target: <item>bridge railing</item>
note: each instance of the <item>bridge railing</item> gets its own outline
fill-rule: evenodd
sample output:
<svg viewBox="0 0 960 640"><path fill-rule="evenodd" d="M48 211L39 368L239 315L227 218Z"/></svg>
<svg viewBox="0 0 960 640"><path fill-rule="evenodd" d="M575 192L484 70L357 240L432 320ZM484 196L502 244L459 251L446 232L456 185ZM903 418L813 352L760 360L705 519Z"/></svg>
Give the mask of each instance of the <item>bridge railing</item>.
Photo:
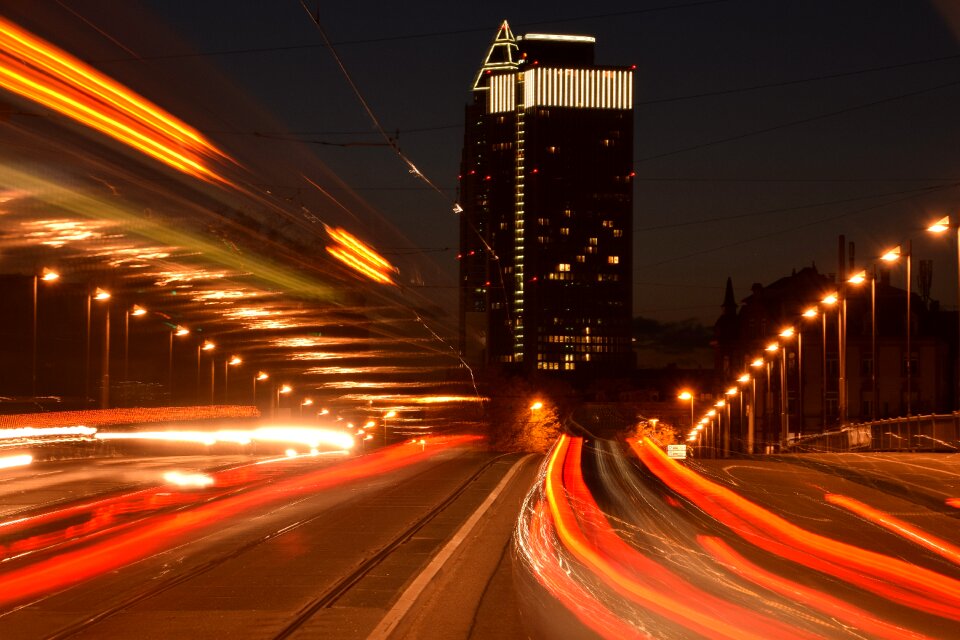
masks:
<svg viewBox="0 0 960 640"><path fill-rule="evenodd" d="M960 413L911 416L907 418L893 418L869 422L849 424L833 431L790 438L784 448L784 452L842 452L875 451L944 452L960 452Z"/></svg>

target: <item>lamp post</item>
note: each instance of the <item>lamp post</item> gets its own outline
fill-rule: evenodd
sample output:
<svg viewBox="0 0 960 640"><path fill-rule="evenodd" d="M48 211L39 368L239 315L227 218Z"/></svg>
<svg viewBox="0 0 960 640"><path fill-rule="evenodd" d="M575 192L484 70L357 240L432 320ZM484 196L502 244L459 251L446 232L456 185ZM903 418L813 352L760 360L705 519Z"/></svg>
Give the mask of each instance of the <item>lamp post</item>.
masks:
<svg viewBox="0 0 960 640"><path fill-rule="evenodd" d="M692 428L694 425L694 395L691 391L687 390L683 390L677 395L678 399L683 400L689 400L690 404L690 411L691 419L690 423Z"/></svg>
<svg viewBox="0 0 960 640"><path fill-rule="evenodd" d="M911 321L911 282L912 242L908 242L906 251L898 246L882 255L881 259L887 262L896 262L902 257L906 259L906 343L906 359L905 366L907 391L906 398L906 417L909 418L912 414L912 378Z"/></svg>
<svg viewBox="0 0 960 640"><path fill-rule="evenodd" d="M756 417L757 408L756 377L755 375L751 377L752 381L751 406L750 419L748 424L747 445L747 453L752 455L754 453L755 443ZM765 367L765 363L763 359L758 357L753 360L749 365L753 368Z"/></svg>
<svg viewBox="0 0 960 640"><path fill-rule="evenodd" d="M394 410L390 410L383 416L384 436L384 445L388 444L387 443L388 431L388 426L387 419L395 417L397 415ZM541 402L536 402L531 406L531 410L537 411L543 406ZM535 409L534 409L534 405L540 405Z"/></svg>
<svg viewBox="0 0 960 640"><path fill-rule="evenodd" d="M280 398L281 394L287 394L291 393L293 389L290 385L286 384L282 384L275 387L275 397L276 403L275 418L280 408Z"/></svg>
<svg viewBox="0 0 960 640"><path fill-rule="evenodd" d="M255 407L257 404L257 382L266 380L270 377L266 372L258 371L253 377L253 390L252 403Z"/></svg>
<svg viewBox="0 0 960 640"><path fill-rule="evenodd" d="M800 337L798 340L798 434L802 435L805 429L804 400L804 381L802 365L803 364L802 355L802 328L801 326ZM801 313L802 318L809 320L816 318L819 313L816 307L809 307Z"/></svg>
<svg viewBox="0 0 960 640"><path fill-rule="evenodd" d="M168 363L168 392L173 403L173 364L174 360L173 356L174 336L181 337L189 334L190 330L183 326L177 325L170 331L169 336Z"/></svg>
<svg viewBox="0 0 960 640"><path fill-rule="evenodd" d="M709 420L710 428L708 435L709 445L710 446L711 458L716 459L716 436L715 421L719 420L717 411L714 409L710 409L706 415Z"/></svg>
<svg viewBox="0 0 960 640"><path fill-rule="evenodd" d="M781 436L780 440L781 446L781 450L785 447L789 436L789 411L787 386L787 370L786 364L787 358L786 346L785 342L781 344ZM784 329L778 334L781 339L785 341L797 336L799 345L800 335L792 326ZM798 363L799 361L799 346L798 347Z"/></svg>
<svg viewBox="0 0 960 640"><path fill-rule="evenodd" d="M871 278L866 271L866 270L862 270L850 278L847 282L854 285L863 284L868 277L870 277L871 288L871 389L873 400L871 404L871 420L876 422L876 414L878 401L877 378L877 367L878 363L877 359L876 340L876 274L875 269Z"/></svg>
<svg viewBox="0 0 960 640"><path fill-rule="evenodd" d="M828 426L827 405L827 352L826 329L826 311L822 311L822 326L823 330L822 337L823 350L822 367L822 403L823 425L823 431L826 432ZM838 303L838 294L835 292L827 295L821 300L821 304L827 306L831 306ZM840 320L839 310L837 320L839 326Z"/></svg>
<svg viewBox="0 0 960 640"><path fill-rule="evenodd" d="M951 224L949 216L945 216L935 223L927 228L927 231L938 234L947 231L952 226L956 228L957 232L956 237L957 259L957 293L958 315L958 340L956 350L957 354L955 377L956 390L955 405L955 411L960 412L960 224L956 225Z"/></svg>
<svg viewBox="0 0 960 640"><path fill-rule="evenodd" d="M32 332L31 336L32 342L31 388L31 397L37 397L37 375L38 367L37 362L38 328L38 280L42 280L45 282L51 282L56 280L60 277L58 273L48 268L43 268L40 275L34 274L32 278Z"/></svg>
<svg viewBox="0 0 960 640"><path fill-rule="evenodd" d="M224 367L224 404L229 404L228 388L229 378L229 367L239 365L243 362L241 358L233 354L229 359L225 360Z"/></svg>
<svg viewBox="0 0 960 640"><path fill-rule="evenodd" d="M197 345L196 360L197 360L196 377L196 391L197 403L200 404L201 392L201 352L211 352L216 348L216 344L212 341L208 340L204 340ZM212 380L211 382L211 404L212 402ZM212 362L212 353L211 355L211 364Z"/></svg>
<svg viewBox="0 0 960 640"><path fill-rule="evenodd" d="M726 412L726 429L723 433L723 457L729 457L732 426L732 422L730 404L732 396L737 395L739 390L737 387L729 387L725 393L726 399L722 401Z"/></svg>
<svg viewBox="0 0 960 640"><path fill-rule="evenodd" d="M299 417L302 418L303 416L303 406L312 406L314 403L312 399L308 397L304 399L300 402L299 409Z"/></svg>
<svg viewBox="0 0 960 640"><path fill-rule="evenodd" d="M107 300L112 296L109 292L101 288L97 287L93 293L88 293L86 297L86 324L85 329L86 337L85 341L84 392L84 399L87 403L90 398L90 363L91 357L90 353L91 333L91 310L92 300L103 301ZM108 382L109 379L109 370L103 372ZM107 318L107 338L109 333L109 315ZM108 359L109 344L106 344L107 359ZM101 406L104 406L104 399L101 394Z"/></svg>
<svg viewBox="0 0 960 640"><path fill-rule="evenodd" d="M123 380L128 382L129 378L129 320L130 316L140 317L146 314L147 310L143 307L139 305L133 305L133 307L124 311L124 367Z"/></svg>

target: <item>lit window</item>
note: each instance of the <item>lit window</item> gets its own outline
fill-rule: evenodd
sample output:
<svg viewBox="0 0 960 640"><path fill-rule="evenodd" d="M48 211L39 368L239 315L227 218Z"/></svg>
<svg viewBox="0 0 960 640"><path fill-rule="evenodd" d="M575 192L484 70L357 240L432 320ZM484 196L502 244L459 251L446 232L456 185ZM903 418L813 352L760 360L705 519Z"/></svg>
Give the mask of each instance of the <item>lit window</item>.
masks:
<svg viewBox="0 0 960 640"><path fill-rule="evenodd" d="M557 151L557 147L555 146L549 146L548 148L547 146L547 151L552 154L555 154Z"/></svg>
<svg viewBox="0 0 960 640"><path fill-rule="evenodd" d="M617 256L608 256L608 264L619 264L619 257Z"/></svg>
<svg viewBox="0 0 960 640"><path fill-rule="evenodd" d="M613 237L618 238L622 237L623 233L623 231L619 229L614 229L613 232Z"/></svg>
<svg viewBox="0 0 960 640"><path fill-rule="evenodd" d="M545 226L549 225L549 219L544 217L540 217L539 219L538 217L538 222L541 226Z"/></svg>
<svg viewBox="0 0 960 640"><path fill-rule="evenodd" d="M562 263L558 264L558 271L563 272L569 272L570 270L570 264L568 263Z"/></svg>
<svg viewBox="0 0 960 640"><path fill-rule="evenodd" d="M577 255L576 257L576 261L579 263L585 263L585 256L583 255Z"/></svg>
<svg viewBox="0 0 960 640"><path fill-rule="evenodd" d="M571 209L568 208L564 210L564 213L565 217L569 218L572 216L572 212Z"/></svg>
<svg viewBox="0 0 960 640"><path fill-rule="evenodd" d="M592 246L597 246L598 242L598 238L594 237L590 237L592 238L589 238L589 244Z"/></svg>
<svg viewBox="0 0 960 640"><path fill-rule="evenodd" d="M560 234L563 235L569 235L570 230L566 227L562 227L560 230Z"/></svg>

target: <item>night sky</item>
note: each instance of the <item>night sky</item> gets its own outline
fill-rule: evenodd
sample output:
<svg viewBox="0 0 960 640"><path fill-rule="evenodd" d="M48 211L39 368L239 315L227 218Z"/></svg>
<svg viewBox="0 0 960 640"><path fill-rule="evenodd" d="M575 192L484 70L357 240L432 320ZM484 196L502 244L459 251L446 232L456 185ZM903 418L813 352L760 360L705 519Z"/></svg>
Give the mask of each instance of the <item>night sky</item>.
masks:
<svg viewBox="0 0 960 640"><path fill-rule="evenodd" d="M84 59L204 131L250 171L251 182L326 220L349 227L399 263L426 293L454 308L458 222L449 205L454 201L468 87L500 22L507 18L516 34L532 31L596 35L598 64L635 65L635 314L665 321L695 318L711 324L718 315L726 276L732 276L737 297L746 297L753 282L767 283L814 262L823 273L836 271L838 234L856 242L858 264L869 264L881 250L913 237L916 259L934 259L933 296L950 309L956 306L955 246L942 238L927 238L922 229L931 218L958 214L960 129L955 122L960 105L960 16L948 16L952 2L874 0L771 2L765 0L507 3L321 3L319 19L352 78L386 131L399 134L400 149L447 195L439 195L414 177L378 135L306 11L296 1L216 0L113 3L101 0L24 3L0 2L4 15ZM339 204L308 186L304 176L324 185Z"/></svg>

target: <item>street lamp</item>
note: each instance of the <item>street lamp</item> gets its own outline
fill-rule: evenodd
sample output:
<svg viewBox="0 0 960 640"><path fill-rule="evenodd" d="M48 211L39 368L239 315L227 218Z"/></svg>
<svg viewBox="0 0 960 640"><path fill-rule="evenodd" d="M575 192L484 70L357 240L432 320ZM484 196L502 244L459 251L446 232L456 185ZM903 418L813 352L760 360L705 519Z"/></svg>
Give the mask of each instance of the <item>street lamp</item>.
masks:
<svg viewBox="0 0 960 640"><path fill-rule="evenodd" d="M392 418L396 416L396 411L391 410L384 414L383 418L384 434L384 446L387 442L387 438L388 426L387 419ZM531 406L531 410L537 410L533 408L536 405L540 405L536 408L538 409L543 406L541 402L536 402Z"/></svg>
<svg viewBox="0 0 960 640"><path fill-rule="evenodd" d="M97 286L93 293L88 293L86 297L85 349L84 368L84 399L86 403L90 398L90 362L91 316L91 300L104 301L108 300L112 296L109 292ZM107 307L107 315L106 319L107 327L107 341L105 344L105 349L108 359L109 345L108 341L109 333L109 307ZM108 368L102 372L109 381L109 372ZM103 396L101 394L101 405L105 405Z"/></svg>
<svg viewBox="0 0 960 640"><path fill-rule="evenodd" d="M683 390L677 395L678 399L686 401L688 399L690 403L691 423L690 421L691 427L694 425L694 395L691 391L687 390Z"/></svg>
<svg viewBox="0 0 960 640"><path fill-rule="evenodd" d="M227 360L225 360L224 369L224 404L229 404L228 388L229 376L229 366L239 366L243 361L239 356L233 355Z"/></svg>
<svg viewBox="0 0 960 640"><path fill-rule="evenodd" d="M38 280L42 280L45 282L52 282L60 278L59 274L55 271L48 268L43 268L39 276L35 273L32 278L32 356L31 379L31 397L37 397L37 355L38 333Z"/></svg>
<svg viewBox="0 0 960 640"><path fill-rule="evenodd" d="M210 340L204 340L197 345L197 351L196 390L197 401L198 405L200 402L201 392L200 388L201 376L201 352L205 351L209 352L214 350L216 348L216 344ZM211 367L211 405L213 396L212 365ZM213 361L212 356L211 357L211 366Z"/></svg>
<svg viewBox="0 0 960 640"><path fill-rule="evenodd" d="M276 391L275 395L276 403L276 411L274 417L279 413L280 406L280 398L281 394L287 394L292 393L293 389L290 385L286 384L276 385Z"/></svg>
<svg viewBox="0 0 960 640"><path fill-rule="evenodd" d="M139 305L133 305L133 307L125 310L124 315L124 370L123 377L124 381L129 381L129 319L131 315L135 317L140 317L146 314L147 310L143 307Z"/></svg>
<svg viewBox="0 0 960 640"><path fill-rule="evenodd" d="M881 259L887 262L896 262L902 257L906 259L906 379L907 384L906 405L906 414L909 419L912 413L912 377L911 322L911 282L912 242L909 242L905 251L900 245L882 255Z"/></svg>
<svg viewBox="0 0 960 640"><path fill-rule="evenodd" d="M303 407L306 406L312 406L314 403L312 399L310 398L306 398L301 401L299 410L300 414L301 419L302 418L303 412Z"/></svg>
<svg viewBox="0 0 960 640"><path fill-rule="evenodd" d="M828 426L827 405L827 352L826 329L826 311L822 311L822 341L823 345L822 364L822 379L823 381L822 396L823 431L826 432ZM821 300L821 304L827 307L838 304L839 299L836 291L827 295ZM842 330L840 329L841 319L841 313L838 305L838 313L837 317L838 329L838 335L842 335ZM841 369L838 373L838 386L843 377L843 373ZM842 346L838 344L838 349Z"/></svg>
<svg viewBox="0 0 960 640"><path fill-rule="evenodd" d="M266 372L258 371L253 377L253 399L252 403L256 408L257 402L257 382L266 380L270 377Z"/></svg>
<svg viewBox="0 0 960 640"><path fill-rule="evenodd" d="M876 342L876 275L875 273L870 277L866 270L862 270L850 278L847 282L854 285L859 285L864 283L868 277L870 278L871 286L871 387L873 398L871 405L871 420L875 422L878 401L877 378L877 368L878 364Z"/></svg>
<svg viewBox="0 0 960 640"><path fill-rule="evenodd" d="M784 447L789 436L789 409L788 400L786 362L787 358L786 347L785 343L782 345L781 358L781 447ZM786 341L796 336L798 340L798 373L801 354L801 347L802 333L797 331L792 326L784 329L778 334L780 338ZM801 381L798 378L798 389Z"/></svg>
<svg viewBox="0 0 960 640"><path fill-rule="evenodd" d="M945 216L927 228L927 231L938 234L946 231L953 226L957 229L956 242L957 240L957 268L958 272L957 289L958 319L958 331L957 358L955 379L958 386L956 394L955 403L956 411L960 412L960 225L951 225L949 216Z"/></svg>
<svg viewBox="0 0 960 640"><path fill-rule="evenodd" d="M173 356L174 336L181 337L189 334L191 330L181 325L177 325L169 332L168 365L168 390L172 404L173 398L173 364L174 360Z"/></svg>

